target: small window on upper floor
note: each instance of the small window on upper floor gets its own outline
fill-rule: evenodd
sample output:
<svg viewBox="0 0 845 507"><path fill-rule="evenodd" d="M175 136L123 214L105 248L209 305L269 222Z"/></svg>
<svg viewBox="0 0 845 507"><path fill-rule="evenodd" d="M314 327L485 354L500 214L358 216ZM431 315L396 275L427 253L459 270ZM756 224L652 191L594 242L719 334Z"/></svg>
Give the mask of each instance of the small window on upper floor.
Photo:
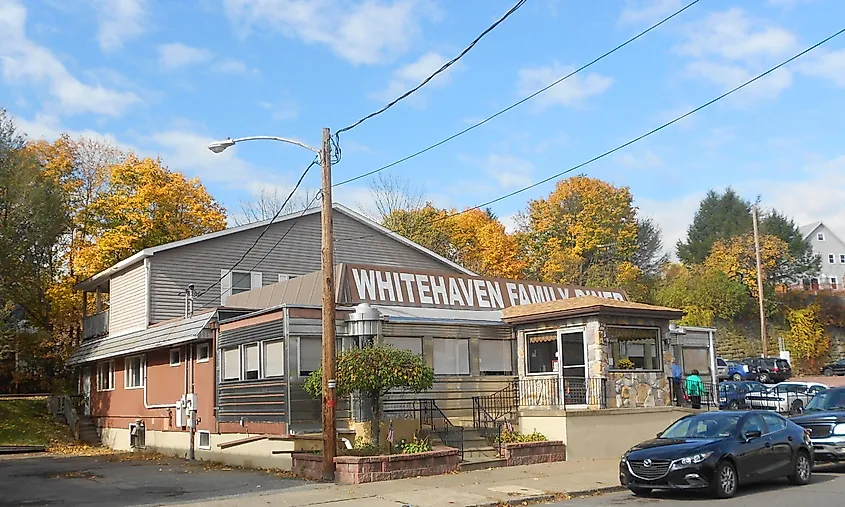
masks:
<svg viewBox="0 0 845 507"><path fill-rule="evenodd" d="M179 366L181 362L181 349L175 348L170 350L170 366Z"/></svg>
<svg viewBox="0 0 845 507"><path fill-rule="evenodd" d="M835 264L835 255L833 254L829 254L828 258L829 262L829 264Z"/></svg>
<svg viewBox="0 0 845 507"><path fill-rule="evenodd" d="M845 264L845 254L840 254L839 259L840 259L840 263Z"/></svg>
<svg viewBox="0 0 845 507"><path fill-rule="evenodd" d="M830 277L830 288L834 290L838 289L838 281L836 277Z"/></svg>
<svg viewBox="0 0 845 507"><path fill-rule="evenodd" d="M821 232L817 234L817 240L820 241L825 241L825 237L824 233L821 233Z"/></svg>
<svg viewBox="0 0 845 507"><path fill-rule="evenodd" d="M220 281L221 299L221 304L225 305L230 296L263 287L263 278L261 272L255 272L235 271L222 269Z"/></svg>
<svg viewBox="0 0 845 507"><path fill-rule="evenodd" d="M199 363L208 362L210 353L210 347L209 343L201 343L196 345L196 361Z"/></svg>

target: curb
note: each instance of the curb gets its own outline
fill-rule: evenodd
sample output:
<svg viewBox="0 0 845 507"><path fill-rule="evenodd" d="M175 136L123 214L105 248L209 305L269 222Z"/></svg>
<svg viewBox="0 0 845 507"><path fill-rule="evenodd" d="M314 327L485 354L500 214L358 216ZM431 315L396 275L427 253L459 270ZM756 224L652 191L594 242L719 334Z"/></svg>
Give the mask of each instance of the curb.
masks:
<svg viewBox="0 0 845 507"><path fill-rule="evenodd" d="M7 454L18 454L39 453L46 452L46 446L0 446L0 455Z"/></svg>
<svg viewBox="0 0 845 507"><path fill-rule="evenodd" d="M466 507L489 507L516 506L528 504L543 503L558 500L566 500L576 498L585 497L622 491L627 490L624 486L608 486L608 487L577 491L548 493L540 495L527 496L515 499L471 505Z"/></svg>

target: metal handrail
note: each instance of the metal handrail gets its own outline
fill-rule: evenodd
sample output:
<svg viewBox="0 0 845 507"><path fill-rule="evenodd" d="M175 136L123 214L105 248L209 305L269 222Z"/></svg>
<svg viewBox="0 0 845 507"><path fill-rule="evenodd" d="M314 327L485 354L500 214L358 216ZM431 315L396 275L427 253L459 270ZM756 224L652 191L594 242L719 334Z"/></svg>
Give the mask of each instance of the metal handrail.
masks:
<svg viewBox="0 0 845 507"><path fill-rule="evenodd" d="M437 405L434 399L419 400L420 408L420 419L421 425L430 426L435 433L437 433L445 445L458 448L462 461L464 454L464 427L453 424ZM443 420L443 427L438 427L436 420Z"/></svg>

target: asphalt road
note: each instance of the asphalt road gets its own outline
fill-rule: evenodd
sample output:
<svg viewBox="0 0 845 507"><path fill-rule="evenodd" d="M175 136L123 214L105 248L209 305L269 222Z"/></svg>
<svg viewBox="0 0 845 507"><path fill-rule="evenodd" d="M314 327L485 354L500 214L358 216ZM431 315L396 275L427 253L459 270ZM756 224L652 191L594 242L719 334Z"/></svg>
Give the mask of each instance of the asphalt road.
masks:
<svg viewBox="0 0 845 507"><path fill-rule="evenodd" d="M187 464L181 460L162 459L151 461L120 461L112 457L63 457L40 456L36 457L0 459L0 507L39 506L59 506L124 507L146 505L163 505L229 497L258 492L282 490L307 484L303 481L279 477L262 471L208 469L202 464Z"/></svg>
<svg viewBox="0 0 845 507"><path fill-rule="evenodd" d="M845 467L834 467L826 466L815 469L811 484L801 487L792 486L785 480L748 486L740 489L736 497L728 500L715 500L706 494L668 493L658 493L648 498L641 498L627 492L571 500L561 503L549 504L554 506L579 507L682 507L713 505L728 507L794 507L803 505L814 506L841 506L845 495Z"/></svg>

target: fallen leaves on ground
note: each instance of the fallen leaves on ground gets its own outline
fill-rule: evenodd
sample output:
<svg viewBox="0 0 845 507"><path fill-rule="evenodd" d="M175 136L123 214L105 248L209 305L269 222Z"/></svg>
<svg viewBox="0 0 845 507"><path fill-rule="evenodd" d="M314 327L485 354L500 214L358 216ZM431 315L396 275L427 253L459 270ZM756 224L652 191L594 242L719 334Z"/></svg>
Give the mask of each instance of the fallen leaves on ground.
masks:
<svg viewBox="0 0 845 507"><path fill-rule="evenodd" d="M99 478L97 476L88 471L73 471L51 476L55 479L68 478L82 478L84 479L95 480Z"/></svg>
<svg viewBox="0 0 845 507"><path fill-rule="evenodd" d="M47 451L52 454L83 457L112 455L114 451L108 448L100 446L91 446L87 444L76 442L54 441L48 445Z"/></svg>

